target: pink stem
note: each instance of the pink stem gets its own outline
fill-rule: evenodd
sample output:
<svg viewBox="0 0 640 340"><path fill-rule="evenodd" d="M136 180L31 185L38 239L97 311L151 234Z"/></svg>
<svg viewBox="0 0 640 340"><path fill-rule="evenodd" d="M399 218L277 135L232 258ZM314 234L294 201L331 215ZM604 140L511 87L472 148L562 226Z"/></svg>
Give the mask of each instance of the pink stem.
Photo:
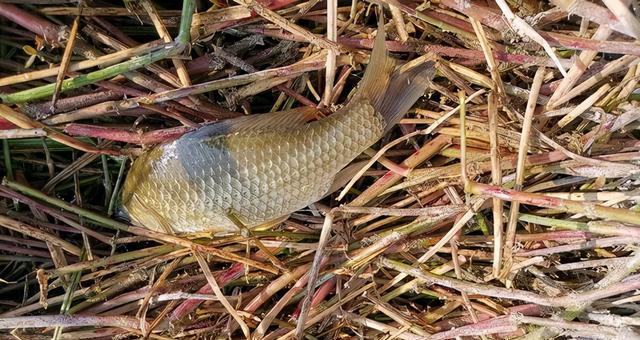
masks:
<svg viewBox="0 0 640 340"><path fill-rule="evenodd" d="M538 31L543 38L553 47L562 47L581 50L591 50L601 52L621 54L640 55L640 47L635 42L615 41L607 41L597 40L566 35L558 33Z"/></svg>
<svg viewBox="0 0 640 340"><path fill-rule="evenodd" d="M231 267L224 271L220 272L214 274L217 282L222 287L232 281L241 277L244 273L245 266L241 263L234 263ZM192 312L204 302L203 300L196 300L190 299L183 302L175 309L168 318L169 322L173 322L181 320L187 315ZM209 294L213 293L211 286L209 284L205 284L196 292L199 294ZM266 259L266 256L261 250L251 257L258 261Z"/></svg>
<svg viewBox="0 0 640 340"><path fill-rule="evenodd" d="M311 308L315 307L323 301L324 301L329 294L334 291L335 286L336 282L336 277L334 276L329 280L323 283L318 289L313 296L311 304ZM290 318L296 321L301 311L303 300L302 302L301 300L292 314Z"/></svg>
<svg viewBox="0 0 640 340"><path fill-rule="evenodd" d="M469 324L474 323L470 316L462 316L462 317L444 320L438 322L434 325L438 331L444 331L449 330L453 328L457 328ZM524 315L533 316L537 316L541 315L542 311L540 305L530 304L526 304L524 305L520 305L509 308L509 313L519 313ZM486 320L492 317L486 314L479 314L478 317L481 320Z"/></svg>
<svg viewBox="0 0 640 340"><path fill-rule="evenodd" d="M13 129L17 128L17 126L3 118L0 118L0 130L6 130Z"/></svg>
<svg viewBox="0 0 640 340"><path fill-rule="evenodd" d="M10 4L0 2L0 15L38 35L42 36L49 43L54 45L58 44L60 40L59 31L60 31L58 27L48 21L37 16L35 16L15 6Z"/></svg>
<svg viewBox="0 0 640 340"><path fill-rule="evenodd" d="M431 52L440 56L485 61L484 53L480 50L472 50L432 44L419 44L410 45L397 41L387 41L386 45L390 52L416 52L421 51L426 53ZM506 53L497 51L494 51L494 58L498 61L519 64L550 65L548 58ZM262 28L251 28L246 30L256 33L277 38L294 41L305 41L302 37L278 30L273 30ZM346 47L361 49L372 49L374 41L372 39L350 38L338 37L338 43Z"/></svg>
<svg viewBox="0 0 640 340"><path fill-rule="evenodd" d="M175 139L192 129L184 126L158 130L140 134L122 129L82 124L73 123L66 126L64 130L67 133L74 136L84 136L91 137L142 145L156 144Z"/></svg>
<svg viewBox="0 0 640 340"><path fill-rule="evenodd" d="M210 25L207 25L207 29L213 31L217 31L242 23L246 19L252 18L257 16L256 12L251 12L251 15L243 18L225 21L224 21ZM267 8L272 10L276 10L287 6L298 1L295 0L258 0L258 2Z"/></svg>

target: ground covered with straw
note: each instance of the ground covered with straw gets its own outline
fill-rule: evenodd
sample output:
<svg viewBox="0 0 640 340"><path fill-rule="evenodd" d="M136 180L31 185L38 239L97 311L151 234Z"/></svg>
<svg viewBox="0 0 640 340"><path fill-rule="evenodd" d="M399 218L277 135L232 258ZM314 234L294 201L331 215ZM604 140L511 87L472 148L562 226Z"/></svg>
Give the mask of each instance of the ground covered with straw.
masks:
<svg viewBox="0 0 640 340"><path fill-rule="evenodd" d="M333 339L568 338L639 339L640 241L640 158L638 88L640 77L640 24L635 1L437 0L299 1L295 0L75 1L0 1L0 136L2 140L0 200L0 339L199 339L226 338L279 339ZM427 53L437 60L437 74L419 102L390 133L354 161L362 170L343 188L273 227L236 235L185 235L155 232L117 217L118 196L132 159L149 148L209 123L238 116L311 107L319 120L346 103L365 70L382 15L388 49L397 60L411 61Z"/></svg>

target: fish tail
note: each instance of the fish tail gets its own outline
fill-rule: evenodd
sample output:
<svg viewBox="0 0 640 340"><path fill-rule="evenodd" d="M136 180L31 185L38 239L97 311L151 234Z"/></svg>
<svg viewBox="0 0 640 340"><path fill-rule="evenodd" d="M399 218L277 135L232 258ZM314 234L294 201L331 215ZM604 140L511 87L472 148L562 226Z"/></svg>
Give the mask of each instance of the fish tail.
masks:
<svg viewBox="0 0 640 340"><path fill-rule="evenodd" d="M396 69L396 61L388 55L385 43L385 34L383 20L379 19L378 31L368 66L354 98L360 97L368 99L378 113L382 115L385 120L387 129L393 127L424 93L435 73L435 57L431 55L425 55Z"/></svg>

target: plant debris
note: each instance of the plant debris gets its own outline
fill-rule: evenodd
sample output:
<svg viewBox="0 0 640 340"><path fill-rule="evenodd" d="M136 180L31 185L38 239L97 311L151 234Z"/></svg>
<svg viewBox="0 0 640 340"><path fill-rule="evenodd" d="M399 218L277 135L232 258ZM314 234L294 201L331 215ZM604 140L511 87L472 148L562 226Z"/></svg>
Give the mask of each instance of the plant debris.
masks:
<svg viewBox="0 0 640 340"><path fill-rule="evenodd" d="M24 1L0 1L0 137L2 144L0 199L0 339L190 339L211 338L298 339L354 339L553 338L640 339L640 204L640 143L639 137L640 26L636 1L612 0L491 1L469 0L296 1L292 0L178 1ZM397 127L353 162L357 174L330 196L270 226L238 235L167 234L132 225L117 216L118 197L131 160L154 145L169 141L206 124L241 116L311 107L317 120L330 115L348 100L366 68L381 14L384 18L387 48L396 59L411 63L425 62L421 55L436 55L438 71L430 87Z"/></svg>

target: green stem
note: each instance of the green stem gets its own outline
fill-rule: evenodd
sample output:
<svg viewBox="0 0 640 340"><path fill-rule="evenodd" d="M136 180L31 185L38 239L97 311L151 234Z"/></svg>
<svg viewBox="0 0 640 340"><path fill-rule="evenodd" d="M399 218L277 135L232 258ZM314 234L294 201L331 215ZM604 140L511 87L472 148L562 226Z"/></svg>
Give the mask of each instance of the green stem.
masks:
<svg viewBox="0 0 640 340"><path fill-rule="evenodd" d="M73 89L92 84L145 66L152 63L181 54L189 45L190 36L189 32L195 7L195 0L185 0L183 3L183 8L180 27L180 33L174 42L160 46L158 49L144 56L136 57L122 63L110 66L103 69L62 81L60 93ZM56 84L54 83L10 94L0 95L0 99L5 103L12 104L36 100L51 96L54 93Z"/></svg>
<svg viewBox="0 0 640 340"><path fill-rule="evenodd" d="M112 188L111 174L109 170L108 163L108 159L106 155L101 155L101 161L103 169L103 174L104 178L103 180L103 184L105 188L105 208L108 209L110 201L112 191L113 187Z"/></svg>
<svg viewBox="0 0 640 340"><path fill-rule="evenodd" d="M180 27L179 28L179 33L175 40L180 43L186 46L190 44L190 31L192 22L193 14L195 11L195 0L184 0L183 4Z"/></svg>
<svg viewBox="0 0 640 340"><path fill-rule="evenodd" d="M41 192L40 191L14 181L9 180L5 178L2 184L10 188L26 194L31 197L35 198L63 209L77 214L81 216L86 217L102 225L108 226L117 230L127 231L130 227L123 223L118 222L100 214L79 207L62 200L47 195Z"/></svg>
<svg viewBox="0 0 640 340"><path fill-rule="evenodd" d="M127 231L140 236L144 236L160 242L176 244L191 249L214 255L233 262L240 262L259 269L274 273L278 273L278 269L268 264L243 257L217 248L195 243L190 240L166 234L141 227L132 226L119 222L113 220L103 215L78 207L67 202L47 195L37 190L8 179L4 178L2 184L7 187L25 194L31 197L45 202L87 218L100 225L121 231Z"/></svg>
<svg viewBox="0 0 640 340"><path fill-rule="evenodd" d="M122 253L91 261L86 261L80 262L50 270L49 273L51 278L58 276L90 270L91 271L117 264L129 261L136 260L147 257L151 258L167 254L180 248L174 245L163 245Z"/></svg>
<svg viewBox="0 0 640 340"><path fill-rule="evenodd" d="M117 179L114 187L111 193L109 200L107 212L107 216L112 216L118 200L118 195L120 192L121 183L124 176L125 168L126 170L127 159L123 159L121 163Z"/></svg>
<svg viewBox="0 0 640 340"><path fill-rule="evenodd" d="M537 224L551 227L555 227L563 229L576 230L589 231L588 227L586 222L582 222L556 219L527 214L519 214L519 220L525 222Z"/></svg>
<svg viewBox="0 0 640 340"><path fill-rule="evenodd" d="M74 297L74 293L80 281L81 276L81 272L75 272L72 277L72 281L68 288L66 289L64 297L60 311L59 315L70 315L69 310L73 301ZM53 334L52 340L58 340L62 334L63 326L57 326L54 331L54 336ZM80 257L80 261L84 261L85 253L83 252Z"/></svg>
<svg viewBox="0 0 640 340"><path fill-rule="evenodd" d="M563 229L583 231L598 234L612 236L628 236L640 238L640 228L627 226L622 225L618 223L603 222L599 221L583 222L550 218L527 214L519 214L519 220L522 221L547 226Z"/></svg>
<svg viewBox="0 0 640 340"><path fill-rule="evenodd" d="M586 215L592 219L598 218L632 224L636 225L640 224L640 213L634 212L627 209L609 207L589 202L582 202L563 199L537 194L517 191L475 182L469 182L465 187L465 192L480 195L485 195L511 202L518 202L522 204L532 205L545 208L556 209L567 213L582 214Z"/></svg>
<svg viewBox="0 0 640 340"><path fill-rule="evenodd" d="M152 63L178 54L182 52L185 46L181 44L171 43L162 46L157 50L147 55L131 59L125 62L83 75L64 80L61 87L60 92L61 93L84 86L92 84L145 66ZM0 99L5 103L10 104L20 103L45 98L51 96L54 92L56 84L52 83L46 85L10 94L0 95Z"/></svg>
<svg viewBox="0 0 640 340"><path fill-rule="evenodd" d="M7 139L3 140L2 141L4 160L6 171L6 177L12 180L14 178L10 152L9 143Z"/></svg>

